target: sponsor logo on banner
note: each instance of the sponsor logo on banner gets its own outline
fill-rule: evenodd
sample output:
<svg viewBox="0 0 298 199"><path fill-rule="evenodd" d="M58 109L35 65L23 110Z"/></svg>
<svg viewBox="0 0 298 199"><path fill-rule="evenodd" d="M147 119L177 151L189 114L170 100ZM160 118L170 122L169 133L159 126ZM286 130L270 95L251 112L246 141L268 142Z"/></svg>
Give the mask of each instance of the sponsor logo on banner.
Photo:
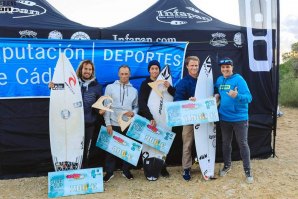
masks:
<svg viewBox="0 0 298 199"><path fill-rule="evenodd" d="M211 34L212 38L210 41L210 45L214 46L215 47L223 47L227 45L228 43L227 39L225 38L226 36L226 34L217 32L218 33L215 33Z"/></svg>
<svg viewBox="0 0 298 199"><path fill-rule="evenodd" d="M199 23L209 22L212 21L212 18L206 14L201 12L198 10L192 7L186 7L186 10L184 11L179 10L177 7L173 7L166 10L158 10L157 13L156 20L162 23L168 23L168 24L176 26L177 25L184 25L190 22Z"/></svg>
<svg viewBox="0 0 298 199"><path fill-rule="evenodd" d="M71 37L71 39L76 40L90 40L90 39L89 35L84 32L80 32L82 31L74 33Z"/></svg>
<svg viewBox="0 0 298 199"><path fill-rule="evenodd" d="M239 32L235 34L233 39L234 43L234 46L238 48L242 48L243 46L244 41L243 43L243 41L244 37L243 37L242 33Z"/></svg>
<svg viewBox="0 0 298 199"><path fill-rule="evenodd" d="M46 13L46 9L32 1L24 0L18 0L14 2L12 1L0 1L0 17L2 14L6 14L11 15L12 18L18 18L33 17L41 15Z"/></svg>
<svg viewBox="0 0 298 199"><path fill-rule="evenodd" d="M23 31L19 31L20 37L21 38L36 38L37 34L37 32L30 30L21 30Z"/></svg>
<svg viewBox="0 0 298 199"><path fill-rule="evenodd" d="M63 36L61 32L56 30L54 30L50 32L48 38L49 39L63 39Z"/></svg>

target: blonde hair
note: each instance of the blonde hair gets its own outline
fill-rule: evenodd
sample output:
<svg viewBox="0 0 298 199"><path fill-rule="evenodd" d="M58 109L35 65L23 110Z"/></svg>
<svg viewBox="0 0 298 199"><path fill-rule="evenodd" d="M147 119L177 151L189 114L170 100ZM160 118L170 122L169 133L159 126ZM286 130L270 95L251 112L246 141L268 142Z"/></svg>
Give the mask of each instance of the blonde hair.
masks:
<svg viewBox="0 0 298 199"><path fill-rule="evenodd" d="M185 60L185 66L187 66L189 64L190 60L197 61L200 63L200 59L196 56L188 56Z"/></svg>

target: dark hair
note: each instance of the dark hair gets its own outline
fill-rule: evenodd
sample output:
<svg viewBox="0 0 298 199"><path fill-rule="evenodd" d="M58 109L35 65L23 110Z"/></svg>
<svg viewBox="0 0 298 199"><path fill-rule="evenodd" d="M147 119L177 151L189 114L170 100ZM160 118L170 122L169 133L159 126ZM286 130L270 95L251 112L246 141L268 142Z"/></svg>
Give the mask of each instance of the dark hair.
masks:
<svg viewBox="0 0 298 199"><path fill-rule="evenodd" d="M185 60L185 66L187 66L189 64L190 60L197 61L200 63L200 59L196 56L188 56Z"/></svg>
<svg viewBox="0 0 298 199"><path fill-rule="evenodd" d="M82 69L85 64L90 64L92 67L92 73L90 79L91 77L91 79L95 77L95 68L93 62L90 60L84 60L82 61L81 61L78 68L77 69L76 73L77 77L82 78Z"/></svg>
<svg viewBox="0 0 298 199"><path fill-rule="evenodd" d="M230 57L225 57L221 59L220 59L218 63L219 66L224 65L229 65L233 66L233 62L232 59L228 58Z"/></svg>
<svg viewBox="0 0 298 199"><path fill-rule="evenodd" d="M148 71L150 71L151 66L154 65L158 66L159 70L161 69L160 66L160 65L159 61L155 60L153 60L149 62L148 65Z"/></svg>

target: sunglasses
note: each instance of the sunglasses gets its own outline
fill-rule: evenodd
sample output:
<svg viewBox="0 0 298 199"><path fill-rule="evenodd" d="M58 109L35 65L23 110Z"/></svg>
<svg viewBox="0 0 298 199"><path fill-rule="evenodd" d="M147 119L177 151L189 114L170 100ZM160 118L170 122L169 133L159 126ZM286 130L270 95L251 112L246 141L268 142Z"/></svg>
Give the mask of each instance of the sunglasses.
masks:
<svg viewBox="0 0 298 199"><path fill-rule="evenodd" d="M233 61L229 59L224 59L219 61L219 65L227 64L228 65L233 65Z"/></svg>

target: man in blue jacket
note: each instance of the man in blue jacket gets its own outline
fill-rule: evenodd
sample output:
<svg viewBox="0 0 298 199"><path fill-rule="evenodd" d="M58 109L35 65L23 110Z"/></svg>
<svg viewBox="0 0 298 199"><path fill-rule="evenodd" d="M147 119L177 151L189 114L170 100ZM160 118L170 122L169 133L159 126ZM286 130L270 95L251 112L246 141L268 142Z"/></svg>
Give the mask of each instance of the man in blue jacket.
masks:
<svg viewBox="0 0 298 199"><path fill-rule="evenodd" d="M174 98L174 101L191 100L195 100L194 96L196 87L197 80L199 68L199 64L200 60L197 56L190 56L186 58L185 63L188 73L184 78L180 80L178 84L176 86L176 90ZM192 147L194 140L194 130L193 125L185 125L184 127L183 125L182 136L183 148L182 155L182 159L183 175L184 180L189 181L191 178L190 172L192 164Z"/></svg>
<svg viewBox="0 0 298 199"><path fill-rule="evenodd" d="M220 98L219 114L220 118L220 123L222 135L222 147L224 163L224 167L220 170L219 175L224 177L231 169L231 157L232 147L231 145L233 137L233 131L235 132L235 136L239 147L241 156L243 161L243 165L247 183L253 183L253 177L251 172L250 159L250 150L248 144L247 138L248 132L248 105L252 100L252 96L246 82L241 75L233 73L233 62L230 58L226 57L219 61L219 66L221 67L221 71L223 75L218 78L215 85L215 96L218 102Z"/></svg>

